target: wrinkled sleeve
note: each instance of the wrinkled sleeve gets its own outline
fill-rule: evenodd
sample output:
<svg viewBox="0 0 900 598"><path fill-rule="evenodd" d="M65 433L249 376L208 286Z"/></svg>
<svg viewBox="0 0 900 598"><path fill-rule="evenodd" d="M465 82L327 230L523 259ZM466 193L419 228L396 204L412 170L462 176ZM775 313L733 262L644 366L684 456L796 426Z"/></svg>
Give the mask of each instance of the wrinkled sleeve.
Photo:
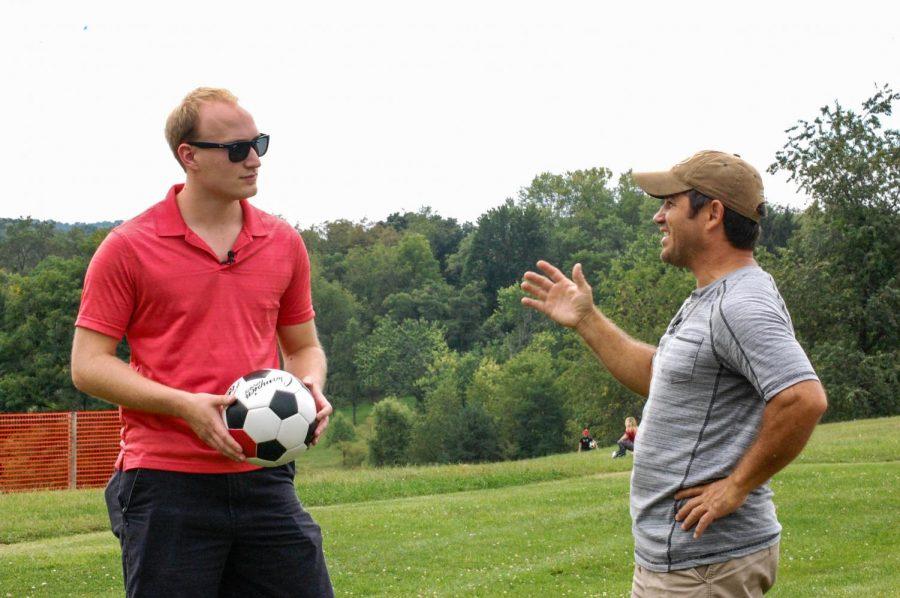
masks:
<svg viewBox="0 0 900 598"><path fill-rule="evenodd" d="M303 323L314 318L315 314L312 303L310 275L310 263L306 248L301 236L295 233L292 242L293 273L290 281L281 298L277 326L288 326Z"/></svg>
<svg viewBox="0 0 900 598"><path fill-rule="evenodd" d="M78 316L74 325L101 333L119 340L125 335L135 307L135 265L132 251L125 238L114 230L102 242L93 256L86 273Z"/></svg>
<svg viewBox="0 0 900 598"><path fill-rule="evenodd" d="M735 293L730 296L726 294L715 303L711 321L713 345L717 355L726 366L742 375L753 385L760 396L767 402L781 391L804 380L819 380L805 352L796 339L789 317L775 297L761 293Z"/></svg>

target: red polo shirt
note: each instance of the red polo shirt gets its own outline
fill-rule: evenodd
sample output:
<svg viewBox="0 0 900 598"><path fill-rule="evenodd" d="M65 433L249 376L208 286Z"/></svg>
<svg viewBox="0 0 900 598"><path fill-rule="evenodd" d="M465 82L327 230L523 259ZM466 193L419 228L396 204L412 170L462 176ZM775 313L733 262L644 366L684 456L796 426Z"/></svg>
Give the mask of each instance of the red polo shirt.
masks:
<svg viewBox="0 0 900 598"><path fill-rule="evenodd" d="M185 224L174 197L184 185L175 185L163 201L112 230L94 254L87 272L76 325L119 339L126 337L131 350L131 367L145 377L171 387L193 392L223 394L235 379L253 370L278 367L276 326L299 324L315 317L311 301L308 255L301 237L290 225L242 201L243 227L233 247L234 263L222 264L210 247ZM184 420L121 407L122 430L118 469L146 468L199 473L222 473L257 469L252 465L231 461L199 439Z"/></svg>

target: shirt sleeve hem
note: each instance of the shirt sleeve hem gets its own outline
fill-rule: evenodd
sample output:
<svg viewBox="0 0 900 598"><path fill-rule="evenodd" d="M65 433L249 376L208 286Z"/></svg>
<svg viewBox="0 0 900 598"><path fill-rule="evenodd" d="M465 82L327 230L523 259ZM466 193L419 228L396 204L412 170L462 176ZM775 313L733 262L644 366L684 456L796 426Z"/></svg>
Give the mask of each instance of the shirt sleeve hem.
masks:
<svg viewBox="0 0 900 598"><path fill-rule="evenodd" d="M91 330L119 340L123 338L124 334L124 330L116 326L82 315L78 317L75 326Z"/></svg>
<svg viewBox="0 0 900 598"><path fill-rule="evenodd" d="M308 310L300 313L301 314L283 316L278 318L277 325L280 326L287 326L301 324L314 319L315 315L315 311L311 309Z"/></svg>
<svg viewBox="0 0 900 598"><path fill-rule="evenodd" d="M819 379L815 372L809 371L790 377L792 378L780 382L765 393L764 400L767 403L778 394L784 390L800 382L812 380L819 381Z"/></svg>

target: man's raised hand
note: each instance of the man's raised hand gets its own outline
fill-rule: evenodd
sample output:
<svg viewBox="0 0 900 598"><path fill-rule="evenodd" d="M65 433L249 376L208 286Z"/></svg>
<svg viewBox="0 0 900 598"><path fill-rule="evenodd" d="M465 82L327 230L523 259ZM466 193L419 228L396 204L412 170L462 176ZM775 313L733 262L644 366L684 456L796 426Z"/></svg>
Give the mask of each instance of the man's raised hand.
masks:
<svg viewBox="0 0 900 598"><path fill-rule="evenodd" d="M567 278L560 270L548 262L542 260L537 262L537 266L544 274L529 271L525 273L521 288L532 297L522 297L522 304L543 313L561 325L571 328L575 328L594 311L592 289L584 277L580 263L575 265L572 272L572 279Z"/></svg>

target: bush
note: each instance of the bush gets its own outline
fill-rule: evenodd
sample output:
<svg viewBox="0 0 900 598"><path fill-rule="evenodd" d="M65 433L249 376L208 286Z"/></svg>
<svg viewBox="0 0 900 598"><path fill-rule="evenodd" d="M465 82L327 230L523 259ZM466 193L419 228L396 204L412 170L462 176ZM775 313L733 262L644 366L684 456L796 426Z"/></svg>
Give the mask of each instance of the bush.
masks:
<svg viewBox="0 0 900 598"><path fill-rule="evenodd" d="M370 459L373 465L379 466L404 464L408 462L407 449L409 444L414 417L412 411L395 398L388 397L378 403L373 407L372 414L374 426L374 433L368 441Z"/></svg>
<svg viewBox="0 0 900 598"><path fill-rule="evenodd" d="M551 348L554 338L547 333L539 333L527 348L502 365L486 360L477 372L469 393L473 404L482 404L496 426L498 432L500 449L505 459L519 459L547 455L565 450L566 444L564 435L566 416L561 398L555 387L555 382L558 377Z"/></svg>
<svg viewBox="0 0 900 598"><path fill-rule="evenodd" d="M358 441L356 442L342 442L340 446L342 454L342 466L346 468L353 468L361 466L367 457L368 451L365 441Z"/></svg>
<svg viewBox="0 0 900 598"><path fill-rule="evenodd" d="M501 458L497 430L491 417L479 403L465 403L458 382L462 373L459 358L444 359L441 369L433 372L427 384L431 387L426 393L424 414L416 419L412 432L409 450L410 459L417 463L451 463L493 461Z"/></svg>
<svg viewBox="0 0 900 598"><path fill-rule="evenodd" d="M481 405L467 404L458 414L455 428L451 437L452 443L449 448L449 461L454 462L474 462L495 461L502 458L497 430L491 417Z"/></svg>
<svg viewBox="0 0 900 598"><path fill-rule="evenodd" d="M822 343L814 347L809 357L828 394L829 406L823 421L838 421L900 414L900 404L896 390L899 382L897 364L900 357L900 351L878 353L866 355L842 343Z"/></svg>
<svg viewBox="0 0 900 598"><path fill-rule="evenodd" d="M335 413L331 418L325 439L327 446L339 446L343 443L352 441L356 439L356 434L355 429L349 418L342 413Z"/></svg>

